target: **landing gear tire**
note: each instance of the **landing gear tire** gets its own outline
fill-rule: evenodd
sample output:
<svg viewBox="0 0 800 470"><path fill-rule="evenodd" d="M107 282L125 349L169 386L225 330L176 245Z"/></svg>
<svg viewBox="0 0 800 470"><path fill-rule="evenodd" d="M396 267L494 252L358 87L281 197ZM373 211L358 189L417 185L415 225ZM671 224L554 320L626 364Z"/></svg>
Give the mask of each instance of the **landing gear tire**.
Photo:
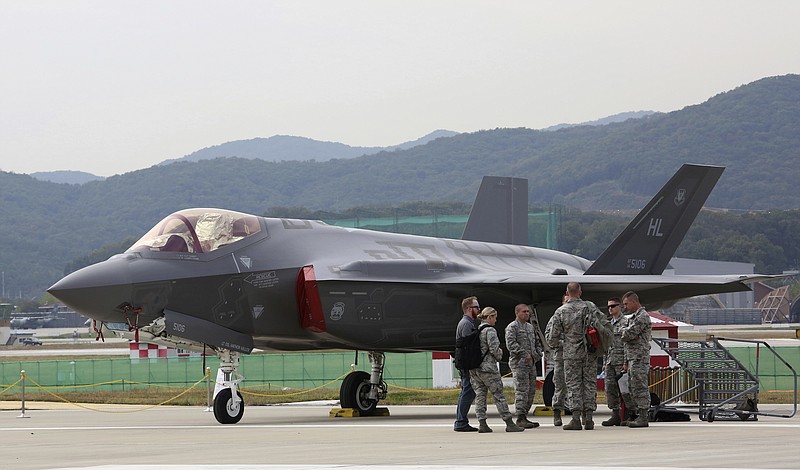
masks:
<svg viewBox="0 0 800 470"><path fill-rule="evenodd" d="M544 382L542 390L544 404L548 407L552 406L553 399L555 391L555 387L553 378L555 373L551 370L546 376Z"/></svg>
<svg viewBox="0 0 800 470"><path fill-rule="evenodd" d="M370 374L363 371L354 371L347 375L344 379L340 388L340 406L343 408L350 408L358 410L359 414L363 416L371 415L375 410L377 406L377 400L373 400L369 398L370 387Z"/></svg>
<svg viewBox="0 0 800 470"><path fill-rule="evenodd" d="M231 388L223 388L214 399L213 409L215 417L220 424L234 424L239 422L243 416L245 405L241 394L237 390L238 402L234 402Z"/></svg>

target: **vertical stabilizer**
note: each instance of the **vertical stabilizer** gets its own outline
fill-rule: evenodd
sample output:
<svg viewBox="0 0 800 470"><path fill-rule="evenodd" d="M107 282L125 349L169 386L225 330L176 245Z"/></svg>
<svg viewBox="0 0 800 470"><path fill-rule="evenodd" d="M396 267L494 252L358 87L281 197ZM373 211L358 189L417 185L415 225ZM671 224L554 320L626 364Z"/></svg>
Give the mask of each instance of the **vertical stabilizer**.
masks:
<svg viewBox="0 0 800 470"><path fill-rule="evenodd" d="M468 240L523 245L528 245L528 180L523 178L484 176L480 188L476 197L461 239Z"/></svg>
<svg viewBox="0 0 800 470"><path fill-rule="evenodd" d="M628 274L661 275L724 170L724 167L684 164L590 267L584 274Z"/></svg>

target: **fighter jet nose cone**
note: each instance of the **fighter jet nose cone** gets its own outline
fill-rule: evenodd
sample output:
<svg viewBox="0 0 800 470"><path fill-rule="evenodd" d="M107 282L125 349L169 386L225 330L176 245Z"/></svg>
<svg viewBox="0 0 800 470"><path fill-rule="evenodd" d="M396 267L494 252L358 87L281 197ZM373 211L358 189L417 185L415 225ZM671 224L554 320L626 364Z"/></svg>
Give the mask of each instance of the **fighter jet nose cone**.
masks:
<svg viewBox="0 0 800 470"><path fill-rule="evenodd" d="M76 280L77 276L74 275L77 273L71 273L58 281L46 290L47 292L53 295L60 300L59 295L60 293L74 289L76 286Z"/></svg>
<svg viewBox="0 0 800 470"><path fill-rule="evenodd" d="M126 258L120 258L114 257L108 260L85 267L67 275L48 289L48 291L55 290L67 290L89 288L114 285L127 284L131 282L128 265L130 261Z"/></svg>
<svg viewBox="0 0 800 470"><path fill-rule="evenodd" d="M111 260L83 268L66 276L57 282L46 291L74 310L95 319L113 321L117 319L119 312L116 307L130 299L131 284L128 274L128 270L123 260Z"/></svg>

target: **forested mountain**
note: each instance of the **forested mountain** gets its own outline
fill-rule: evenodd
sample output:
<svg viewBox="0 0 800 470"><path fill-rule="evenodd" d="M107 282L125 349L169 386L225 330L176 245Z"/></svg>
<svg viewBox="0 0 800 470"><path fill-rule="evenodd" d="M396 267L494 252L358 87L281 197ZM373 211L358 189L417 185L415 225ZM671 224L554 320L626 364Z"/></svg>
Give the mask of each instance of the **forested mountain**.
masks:
<svg viewBox="0 0 800 470"><path fill-rule="evenodd" d="M83 184L90 181L101 180L105 177L97 176L88 172L67 170L63 170L59 171L36 172L29 175L41 181L46 181L55 183L78 184Z"/></svg>
<svg viewBox="0 0 800 470"><path fill-rule="evenodd" d="M577 126L554 131L519 129L494 129L440 139L405 150L383 151L374 155L326 161L294 161L270 162L237 158L223 158L158 166L76 186L38 181L26 175L0 172L0 212L4 229L0 234L0 268L5 274L7 294L33 295L60 277L66 265L107 243L117 243L129 236L138 237L169 212L188 207L221 207L263 215L273 207L303 207L311 211L337 211L363 204L397 206L410 201L471 203L484 174L528 177L531 203L547 205L554 203L586 209L639 209L683 162L723 165L727 167L706 205L740 210L800 208L798 157L800 153L800 75L766 78L716 96L699 105L603 126ZM578 242L568 245L583 256L595 257ZM577 223L573 230L562 230L562 236L573 237L584 229ZM698 242L720 235L711 229Z"/></svg>
<svg viewBox="0 0 800 470"><path fill-rule="evenodd" d="M637 119L654 114L656 113L652 111L631 111L616 114L596 120L584 122L579 124L575 124L563 123L548 127L542 130L552 131L559 130L564 128L573 127L584 125L605 125L613 123L622 122L632 119Z"/></svg>
<svg viewBox="0 0 800 470"><path fill-rule="evenodd" d="M166 164L184 161L192 162L223 157L236 157L276 162L285 161L305 161L310 160L323 161L369 155L384 151L400 150L422 145L440 137L450 137L458 133L452 131L437 130L416 140L388 147L356 147L336 142L325 142L303 137L278 135L267 138L256 138L229 142L202 149L180 158L168 160L161 164Z"/></svg>
<svg viewBox="0 0 800 470"><path fill-rule="evenodd" d="M195 165L143 170L120 177L140 183L152 181L152 172L161 172L160 180L171 177L195 180L217 176L217 194L199 193L172 183L183 201L210 196L216 204L234 202L251 211L277 205L302 205L316 209L337 210L370 201L381 205L416 200L471 201L483 174L511 175L530 178L530 202L538 203L558 202L587 209L637 208L684 162L724 165L728 168L708 202L712 207L756 209L799 207L800 191L794 190L800 149L800 75L764 79L716 96L703 103L670 113L663 113L603 126L578 126L551 132L523 129L498 129L458 135L405 150L323 162L270 162L218 160L203 161Z"/></svg>

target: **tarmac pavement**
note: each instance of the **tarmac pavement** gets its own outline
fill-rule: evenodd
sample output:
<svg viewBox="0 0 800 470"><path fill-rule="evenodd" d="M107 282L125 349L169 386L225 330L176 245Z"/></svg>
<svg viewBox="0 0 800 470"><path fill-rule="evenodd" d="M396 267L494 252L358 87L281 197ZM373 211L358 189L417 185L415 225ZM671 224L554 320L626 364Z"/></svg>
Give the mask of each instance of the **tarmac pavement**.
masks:
<svg viewBox="0 0 800 470"><path fill-rule="evenodd" d="M489 424L494 430L492 434L456 433L452 429L456 406L391 406L389 417L329 418L330 404L311 406L287 405L247 407L241 423L221 426L204 407L160 407L148 409L130 405L89 405L92 410L64 404L27 403L24 419L16 402L3 402L0 413L0 447L3 453L2 468L25 469L82 468L123 469L325 469L370 470L391 469L431 469L546 468L575 469L670 468L800 469L800 448L796 445L800 430L800 417L782 418L760 416L758 421L703 422L694 415L689 423L653 423L646 429L604 428L598 424L611 415L604 406L594 417L597 425L594 431L565 431L552 425L551 416L535 417L543 426L520 433L505 433L503 423L490 407ZM792 405L760 405L760 410L791 414Z"/></svg>

